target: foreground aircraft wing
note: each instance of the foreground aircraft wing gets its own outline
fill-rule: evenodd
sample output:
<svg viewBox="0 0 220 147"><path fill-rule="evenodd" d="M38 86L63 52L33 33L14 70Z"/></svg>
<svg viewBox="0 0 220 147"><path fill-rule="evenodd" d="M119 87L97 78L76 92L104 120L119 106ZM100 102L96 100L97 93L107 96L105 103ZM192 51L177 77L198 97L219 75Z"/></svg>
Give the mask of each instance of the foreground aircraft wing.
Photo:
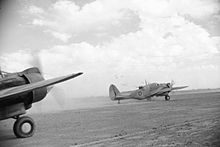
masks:
<svg viewBox="0 0 220 147"><path fill-rule="evenodd" d="M32 83L24 85L14 87L2 90L0 90L0 100L7 99L8 97L27 92L37 89L44 87L45 87L59 83L76 77L84 73L79 72L81 73L73 74L69 75L55 78L47 80L40 81L35 83Z"/></svg>
<svg viewBox="0 0 220 147"><path fill-rule="evenodd" d="M178 87L172 87L171 91L172 90L182 89L187 87L189 86L187 86L182 86Z"/></svg>

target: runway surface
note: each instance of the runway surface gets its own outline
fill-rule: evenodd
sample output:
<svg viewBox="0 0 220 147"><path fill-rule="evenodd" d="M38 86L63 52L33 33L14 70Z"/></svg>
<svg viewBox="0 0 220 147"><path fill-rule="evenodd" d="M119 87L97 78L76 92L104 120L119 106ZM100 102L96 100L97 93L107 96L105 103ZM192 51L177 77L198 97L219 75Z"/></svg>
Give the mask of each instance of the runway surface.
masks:
<svg viewBox="0 0 220 147"><path fill-rule="evenodd" d="M13 133L12 128L14 120L13 119L2 121L2 125L0 137L1 146L26 147L26 146L31 147L39 146L44 147L51 147L98 146L111 146L115 147L122 146L128 147L141 146L139 147L154 146L156 147L161 146L211 146L220 147L220 93L216 92L210 93L200 93L173 95L171 101L164 101L164 98L160 98L152 99L152 101L121 101L121 104L115 104L118 102L112 102L108 99L105 100L110 102L108 105L95 108L68 110L57 113L35 114L29 115L36 121L37 129L33 137L24 139L16 139Z"/></svg>

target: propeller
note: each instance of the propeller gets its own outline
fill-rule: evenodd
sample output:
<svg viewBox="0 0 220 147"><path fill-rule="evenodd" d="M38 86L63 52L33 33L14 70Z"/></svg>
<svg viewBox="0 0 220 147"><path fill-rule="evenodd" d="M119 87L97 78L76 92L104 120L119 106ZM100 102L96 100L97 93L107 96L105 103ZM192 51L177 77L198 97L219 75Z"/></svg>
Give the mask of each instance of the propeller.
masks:
<svg viewBox="0 0 220 147"><path fill-rule="evenodd" d="M172 80L170 84L171 86L171 87L175 84L174 80Z"/></svg>
<svg viewBox="0 0 220 147"><path fill-rule="evenodd" d="M47 87L47 93L51 93L50 94L55 100L58 105L62 108L64 108L65 102L63 98L64 98L65 94L65 92L60 87L54 86L51 86ZM46 74L43 72L42 63L40 59L39 53L38 51L34 51L31 53L32 57L32 58L29 64L34 67L37 67L40 71L42 75ZM40 107L40 112L42 107L42 106L38 106Z"/></svg>
<svg viewBox="0 0 220 147"><path fill-rule="evenodd" d="M32 55L32 59L29 64L34 67L37 67L40 71L42 75L43 73L42 65L39 55L40 54L36 51L34 51L30 54Z"/></svg>
<svg viewBox="0 0 220 147"><path fill-rule="evenodd" d="M172 87L175 83L173 80L169 83L167 83L167 85L169 88L173 88Z"/></svg>
<svg viewBox="0 0 220 147"><path fill-rule="evenodd" d="M147 82L147 80L145 80L145 84L146 86L150 84L151 83Z"/></svg>
<svg viewBox="0 0 220 147"><path fill-rule="evenodd" d="M58 86L53 86L50 93L53 98L55 98L56 101L59 106L63 109L64 109L65 105L65 100L66 96L64 91L65 90Z"/></svg>
<svg viewBox="0 0 220 147"><path fill-rule="evenodd" d="M145 88L143 87L149 85L149 84L150 83L145 80L145 85L141 86L134 86L139 89Z"/></svg>

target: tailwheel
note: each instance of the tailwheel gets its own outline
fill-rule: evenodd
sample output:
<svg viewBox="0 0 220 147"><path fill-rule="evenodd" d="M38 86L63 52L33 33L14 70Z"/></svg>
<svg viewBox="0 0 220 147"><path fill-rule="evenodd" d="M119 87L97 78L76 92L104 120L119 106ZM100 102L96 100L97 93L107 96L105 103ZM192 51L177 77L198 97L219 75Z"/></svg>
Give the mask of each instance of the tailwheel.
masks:
<svg viewBox="0 0 220 147"><path fill-rule="evenodd" d="M170 96L168 95L166 95L165 98L166 101L169 101L170 100Z"/></svg>
<svg viewBox="0 0 220 147"><path fill-rule="evenodd" d="M33 136L33 135L35 131L35 124L32 118L31 118L27 116L22 116L24 117L19 117L15 122L13 128L14 133L16 137L21 138L25 138Z"/></svg>
<svg viewBox="0 0 220 147"><path fill-rule="evenodd" d="M120 104L120 100L118 100L118 104Z"/></svg>

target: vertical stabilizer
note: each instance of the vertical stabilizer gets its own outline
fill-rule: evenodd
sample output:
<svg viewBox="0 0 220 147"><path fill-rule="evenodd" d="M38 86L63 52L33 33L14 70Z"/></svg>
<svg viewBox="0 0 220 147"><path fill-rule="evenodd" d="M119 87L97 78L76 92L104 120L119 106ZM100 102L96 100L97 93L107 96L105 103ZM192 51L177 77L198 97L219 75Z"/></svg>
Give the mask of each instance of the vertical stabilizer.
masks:
<svg viewBox="0 0 220 147"><path fill-rule="evenodd" d="M109 96L111 99L112 100L116 100L116 97L119 93L120 95L120 93L116 86L112 84L111 84L109 88Z"/></svg>

